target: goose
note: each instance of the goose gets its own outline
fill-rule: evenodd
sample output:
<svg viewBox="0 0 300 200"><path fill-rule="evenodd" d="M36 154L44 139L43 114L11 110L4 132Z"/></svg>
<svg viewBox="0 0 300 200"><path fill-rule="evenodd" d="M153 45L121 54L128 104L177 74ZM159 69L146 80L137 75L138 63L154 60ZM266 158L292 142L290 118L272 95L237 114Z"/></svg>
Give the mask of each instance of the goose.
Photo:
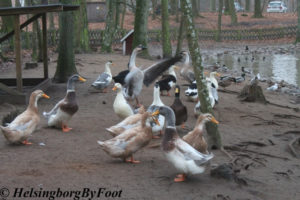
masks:
<svg viewBox="0 0 300 200"><path fill-rule="evenodd" d="M152 103L147 110L149 112L154 112L158 107L163 106L164 106L164 103L161 101L160 96L160 87L157 81L154 87L153 94L153 101ZM160 135L162 135L162 130L164 126L165 122L165 120L164 116L160 115L157 115L158 119L159 125L155 123L153 123L151 124L153 133L160 132ZM160 138L160 136L153 136L154 139Z"/></svg>
<svg viewBox="0 0 300 200"><path fill-rule="evenodd" d="M175 98L173 104L170 106L174 112L176 120L176 123L174 124L178 125L176 126L181 125L181 128L183 128L185 127L184 123L186 122L188 117L187 113L187 109L185 105L183 105L182 101L180 99L180 89L179 85L176 85L175 92Z"/></svg>
<svg viewBox="0 0 300 200"><path fill-rule="evenodd" d="M99 77L93 82L91 86L98 91L102 92L107 93L107 88L111 82L112 80L112 76L110 68L111 65L113 65L112 61L108 61L105 65L105 71L99 75Z"/></svg>
<svg viewBox="0 0 300 200"><path fill-rule="evenodd" d="M78 110L78 106L76 98L75 87L75 83L78 82L85 82L86 80L79 75L77 74L73 74L68 80L67 87L67 91L65 97L55 105L51 111L47 113L48 112L43 112L43 116L48 120L48 126L51 127L62 128L63 133L64 132L69 132L72 128L68 127L67 124L72 117Z"/></svg>
<svg viewBox="0 0 300 200"><path fill-rule="evenodd" d="M212 122L216 124L220 123L209 113L206 113L199 116L195 125L194 129L186 134L182 139L193 147L198 151L204 154L208 154L208 150L207 148L208 146L206 141L204 137L203 136L203 132L204 126L206 122Z"/></svg>
<svg viewBox="0 0 300 200"><path fill-rule="evenodd" d="M13 144L17 144L21 143L27 145L33 144L27 140L30 135L34 132L40 120L40 117L38 111L38 107L37 103L38 101L41 97L49 99L50 97L45 94L42 90L35 90L35 91L31 93L29 101L29 103L26 110L15 118L13 121L6 126L0 126L0 129L5 137L9 143Z"/></svg>
<svg viewBox="0 0 300 200"><path fill-rule="evenodd" d="M163 92L166 91L167 91L167 95L170 96L169 91L175 86L177 79L176 73L175 73L174 69L177 69L177 66L173 65L168 69L168 74L162 76L161 80L158 81L158 82L160 89L161 94L163 97Z"/></svg>
<svg viewBox="0 0 300 200"><path fill-rule="evenodd" d="M117 91L117 94L113 104L113 108L115 113L122 119L124 119L129 116L134 114L134 112L133 110L124 97L122 91L122 85L120 83L116 83L113 89L115 91Z"/></svg>
<svg viewBox="0 0 300 200"><path fill-rule="evenodd" d="M194 82L187 87L189 88L185 90L185 96L187 96L188 100L194 102L198 101L198 93L197 88L196 81L192 81Z"/></svg>
<svg viewBox="0 0 300 200"><path fill-rule="evenodd" d="M141 92L143 85L143 84L148 87L154 80L171 66L178 62L182 59L183 55L179 54L180 55L170 58L166 59L154 64L143 70L135 66L135 62L130 62L129 68L130 72L126 75L125 79L124 90L124 95L126 99L134 99L136 100L136 104L139 108L140 104L138 98ZM136 56L137 52L141 50L139 46L133 50L133 58Z"/></svg>
<svg viewBox="0 0 300 200"><path fill-rule="evenodd" d="M192 84L194 80L195 82L195 76L193 70L190 69L190 57L188 52L186 51L181 52L183 53L185 59L183 64L183 68L181 69L180 74L184 79L185 80L191 84Z"/></svg>
<svg viewBox="0 0 300 200"><path fill-rule="evenodd" d="M208 154L203 154L199 152L189 144L180 138L177 132L175 124L175 115L172 109L166 106L159 107L159 114L165 115L166 123L166 127L161 146L164 153L167 159L180 173L174 180L176 182L180 182L185 181L187 175L196 174L204 173L205 167L202 165L214 157L212 153Z"/></svg>
<svg viewBox="0 0 300 200"><path fill-rule="evenodd" d="M158 114L158 112L153 113L145 112L142 116L140 120L141 121L140 126L138 126L128 129L119 135L111 139L104 141L100 141L99 139L98 143L105 152L111 156L116 158L120 158L127 162L135 164L139 163L141 162L133 159L133 154L140 149L147 145L151 141L152 137L152 129L150 124L153 119L152 117ZM132 157L128 160L125 160L129 157ZM155 120L153 120L157 123L159 121Z"/></svg>
<svg viewBox="0 0 300 200"><path fill-rule="evenodd" d="M125 83L125 78L128 73L129 73L129 70L124 70L120 72L115 76L111 78L113 79L115 83L119 83L123 86Z"/></svg>

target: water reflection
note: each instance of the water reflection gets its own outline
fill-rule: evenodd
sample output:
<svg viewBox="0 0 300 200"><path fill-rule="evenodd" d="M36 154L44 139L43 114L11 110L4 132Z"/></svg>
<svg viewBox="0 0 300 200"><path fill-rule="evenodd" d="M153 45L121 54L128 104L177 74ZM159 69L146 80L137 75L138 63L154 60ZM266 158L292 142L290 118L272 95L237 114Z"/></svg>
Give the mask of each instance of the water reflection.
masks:
<svg viewBox="0 0 300 200"><path fill-rule="evenodd" d="M241 67L243 66L248 69L252 70L253 74L260 73L261 77L270 78L274 80L279 81L283 80L288 83L300 86L300 55L284 54L275 54L271 55L261 54L255 54L253 55L249 54L245 55L239 54L234 55L230 54L211 54L203 59L203 65L210 65L214 63L218 62L222 65L225 64L228 68L237 72L241 72Z"/></svg>

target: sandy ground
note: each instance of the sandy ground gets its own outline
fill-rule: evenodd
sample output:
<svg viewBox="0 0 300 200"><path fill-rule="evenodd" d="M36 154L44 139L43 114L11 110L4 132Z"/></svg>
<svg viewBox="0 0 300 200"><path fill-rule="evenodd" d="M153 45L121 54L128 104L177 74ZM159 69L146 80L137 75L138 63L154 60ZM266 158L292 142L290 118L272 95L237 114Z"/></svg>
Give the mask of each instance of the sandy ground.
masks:
<svg viewBox="0 0 300 200"><path fill-rule="evenodd" d="M10 195L7 199L11 200L16 188L24 188L24 191L28 191L32 188L37 191L56 190L60 187L61 191L90 189L98 191L98 188L106 188L106 191L115 191L114 195L122 189L121 199L176 199L257 200L280 200L287 199L294 200L299 199L300 169L299 159L293 157L288 148L288 144L297 134L287 134L280 136L275 136L286 131L300 130L300 113L290 109L256 103L246 103L240 102L236 95L219 92L220 102L214 109L216 118L220 122L219 127L224 146L235 146L240 145L244 142L251 142L241 147L243 151L227 151L236 159L235 166L238 176L248 184L243 185L236 182L211 177L208 169L202 174L189 177L185 183L174 183L173 179L177 172L175 168L167 162L160 148L153 148L147 147L135 153L135 158L142 162L138 164L126 164L117 159L112 158L102 151L96 141L110 139L110 134L104 129L121 121L113 111L112 106L116 93L110 90L108 94L88 93L88 87L104 69L104 63L111 59L115 64L111 73L116 74L126 68L129 57L116 54L86 54L76 55L76 64L79 73L88 79L86 83L78 84L76 89L79 106L79 110L71 120L69 126L74 129L67 134L58 129L47 128L46 121L42 116L39 126L30 139L34 144L30 146L16 145L9 145L3 136L0 136L0 195L4 187L10 189ZM39 102L39 112L48 111L66 94L66 84L54 84L45 91L52 99L47 100L42 98ZM264 91L267 99L278 104L294 107L300 106L289 103L290 97L274 92ZM181 94L182 100L188 109L189 115L186 129L192 129L196 120L193 115L194 103L186 101L185 97ZM142 104L146 106L152 103L153 85L144 88L141 97ZM210 164L221 164L231 161L224 153L213 149L215 156ZM41 64L38 69L24 70L24 77L40 76L42 68ZM0 109L0 119L12 109L10 104L1 104ZM51 55L49 74L54 75L56 64L56 55ZM141 66L147 66L155 62L138 58L136 63ZM162 101L167 105L171 105L174 99L174 91L171 97L162 97ZM245 83L238 85L232 85L227 89L239 92ZM1 76L10 76L14 74L12 69L7 69L1 72ZM155 139L150 144L160 143L160 139ZM21 110L26 106L14 105ZM182 135L188 131L178 129ZM183 80L179 78L179 84L184 84ZM99 199L106 199L103 193ZM263 146L252 145L258 143L263 144ZM246 150L252 150L258 153L252 153ZM280 157L281 158L271 157L266 154ZM288 118L279 117L285 114Z"/></svg>

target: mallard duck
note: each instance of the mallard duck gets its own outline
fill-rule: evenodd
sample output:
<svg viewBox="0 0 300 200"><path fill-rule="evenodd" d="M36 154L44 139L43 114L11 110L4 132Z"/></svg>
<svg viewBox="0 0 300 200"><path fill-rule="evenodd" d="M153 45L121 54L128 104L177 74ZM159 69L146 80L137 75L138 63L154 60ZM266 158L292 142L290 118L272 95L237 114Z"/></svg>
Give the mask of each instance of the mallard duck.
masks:
<svg viewBox="0 0 300 200"><path fill-rule="evenodd" d="M130 71L125 78L124 91L124 95L126 99L135 99L136 101L137 106L139 106L140 105L138 99L138 97L142 89L144 83L147 87L159 76L171 66L178 62L182 59L182 54L179 55L171 58L169 58L152 65L149 67L143 70L142 70L134 65L136 64L129 65L129 69ZM137 52L142 50L142 48L138 46L138 47L134 49L133 53L134 57L136 56Z"/></svg>
<svg viewBox="0 0 300 200"><path fill-rule="evenodd" d="M149 112L154 112L159 107L164 105L160 98L160 87L158 83L159 82L157 82L154 87L153 96L153 101L152 103L147 110ZM151 124L152 130L153 133L160 132L160 135L162 135L162 130L164 126L165 122L165 120L164 116L160 115L157 116L160 125L158 125L155 123L154 122ZM160 137L158 136L154 136L152 137L156 139Z"/></svg>
<svg viewBox="0 0 300 200"><path fill-rule="evenodd" d="M124 70L120 72L115 76L111 78L113 79L115 83L119 83L123 86L125 82L125 78L126 76L129 72L129 70Z"/></svg>
<svg viewBox="0 0 300 200"><path fill-rule="evenodd" d="M187 96L188 100L194 102L198 101L198 92L197 88L196 81L192 81L194 82L187 87L189 88L185 90L185 96Z"/></svg>
<svg viewBox="0 0 300 200"><path fill-rule="evenodd" d="M182 139L192 146L193 147L198 151L205 154L208 154L207 145L205 138L203 136L203 131L205 123L210 121L217 124L219 123L210 113L206 113L199 116L195 126L193 130L186 134Z"/></svg>
<svg viewBox="0 0 300 200"><path fill-rule="evenodd" d="M237 83L241 83L245 81L245 73L242 73L241 76L237 77L234 77L232 78L233 82Z"/></svg>
<svg viewBox="0 0 300 200"><path fill-rule="evenodd" d="M115 125L105 129L112 134L111 135L115 137L115 136L120 134L126 130L134 127L140 124L140 120L143 114L146 112L144 106L142 106L138 109L138 113L129 116L123 120L119 123Z"/></svg>
<svg viewBox="0 0 300 200"><path fill-rule="evenodd" d="M190 57L188 52L184 51L182 52L183 54L185 59L183 63L183 67L180 71L180 74L184 79L185 80L191 84L192 84L194 80L195 82L195 76L193 70L191 70L190 61Z"/></svg>
<svg viewBox="0 0 300 200"><path fill-rule="evenodd" d="M194 148L186 142L181 139L178 134L176 130L175 121L175 115L173 111L170 107L164 106L159 108L159 114L165 115L166 123L166 127L162 142L162 148L165 155L168 161L173 164L178 171L181 172L174 180L176 182L181 182L186 179L186 175L203 173L206 168L202 165L214 157L212 153L208 154L203 154L199 152Z"/></svg>
<svg viewBox="0 0 300 200"><path fill-rule="evenodd" d="M151 141L152 137L152 129L150 124L151 120L153 120L152 116L154 116L158 114L158 112L152 114L148 112L147 112L142 115L142 116L140 120L141 121L140 125L126 130L121 134L109 140L104 141L98 141L98 143L106 153L113 157L120 158L127 162L134 163L139 163L139 161L133 159L133 153L134 153L145 146ZM129 157L131 157L131 159L127 160L125 160ZM158 123L157 119L156 121L155 119L156 123Z"/></svg>
<svg viewBox="0 0 300 200"><path fill-rule="evenodd" d="M105 71L99 75L99 77L93 82L91 86L95 89L101 92L107 93L107 88L111 82L112 80L112 76L110 68L110 65L113 65L112 61L108 61L105 65Z"/></svg>
<svg viewBox="0 0 300 200"><path fill-rule="evenodd" d="M113 89L115 91L117 91L117 94L113 104L113 108L115 113L122 119L124 119L129 116L134 114L133 110L124 97L122 91L122 87L120 83L116 83Z"/></svg>
<svg viewBox="0 0 300 200"><path fill-rule="evenodd" d="M218 81L218 85L222 87L224 89L232 84L233 78L231 76L228 76L221 78L219 82Z"/></svg>
<svg viewBox="0 0 300 200"><path fill-rule="evenodd" d="M160 91L162 96L164 95L164 91L167 91L167 95L170 96L169 91L175 86L177 79L176 73L175 73L174 69L177 69L177 66L173 65L169 68L169 69L167 74L163 75L161 79L161 80L158 81L159 87L160 87Z"/></svg>
<svg viewBox="0 0 300 200"><path fill-rule="evenodd" d="M188 116L187 114L187 110L186 105L185 107L180 99L180 89L179 85L176 85L175 90L175 98L173 104L169 107L171 107L175 114L176 120L176 125L181 125L182 128L184 128L184 124L187 120Z"/></svg>
<svg viewBox="0 0 300 200"><path fill-rule="evenodd" d="M46 98L50 98L41 90L37 90L33 92L32 93L29 100L29 104L26 110L15 118L12 122L7 125L6 127L0 126L0 129L5 137L9 142L13 144L22 143L28 145L33 143L28 142L27 140L29 136L33 133L40 120L40 116L39 116L37 104L38 101L41 97Z"/></svg>
<svg viewBox="0 0 300 200"><path fill-rule="evenodd" d="M64 132L68 132L73 128L69 128L67 125L68 122L72 117L78 110L78 106L76 98L75 87L75 83L79 81L81 82L85 82L86 80L77 74L76 74L74 75L73 75L68 79L66 96L54 106L54 108L49 112L43 112L44 117L48 119L48 126L53 127L62 128L63 133Z"/></svg>

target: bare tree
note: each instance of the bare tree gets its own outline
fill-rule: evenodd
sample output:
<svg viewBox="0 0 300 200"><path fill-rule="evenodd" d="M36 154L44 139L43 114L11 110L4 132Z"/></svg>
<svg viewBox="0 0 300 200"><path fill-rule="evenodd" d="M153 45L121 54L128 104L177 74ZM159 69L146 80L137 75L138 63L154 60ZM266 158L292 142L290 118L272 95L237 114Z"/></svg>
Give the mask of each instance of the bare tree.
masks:
<svg viewBox="0 0 300 200"><path fill-rule="evenodd" d="M170 37L169 24L168 4L168 0L161 0L162 6L162 38L163 56L164 58L171 57L172 55L172 49Z"/></svg>

